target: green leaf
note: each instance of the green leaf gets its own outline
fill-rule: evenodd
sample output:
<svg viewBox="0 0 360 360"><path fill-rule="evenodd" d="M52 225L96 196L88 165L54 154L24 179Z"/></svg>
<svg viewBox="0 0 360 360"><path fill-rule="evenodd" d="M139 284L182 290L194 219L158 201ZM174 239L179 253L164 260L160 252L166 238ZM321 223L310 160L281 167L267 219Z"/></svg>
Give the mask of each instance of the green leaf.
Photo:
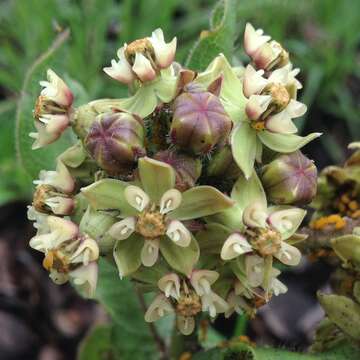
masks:
<svg viewBox="0 0 360 360"><path fill-rule="evenodd" d="M160 241L160 250L165 259L172 268L188 276L190 275L193 269L199 258L200 250L197 242L195 238L192 238L191 243L186 247L181 247L177 245L171 240L168 238L162 238Z"/></svg>
<svg viewBox="0 0 360 360"><path fill-rule="evenodd" d="M105 308L113 320L113 325L112 338L115 354L114 358L124 360L158 360L158 351L148 325L144 320L144 309L142 309L139 302L137 293L132 283L127 279L120 280L115 266L102 259L99 262L99 278L96 298Z"/></svg>
<svg viewBox="0 0 360 360"><path fill-rule="evenodd" d="M18 160L20 164L32 178L36 178L40 170L45 169L53 169L55 166L55 159L60 153L73 144L73 138L70 131L66 131L59 140L45 148L32 151L31 146L34 140L29 137L29 133L34 131L32 111L38 94L39 94L40 88L38 81L42 79L46 76L46 71L50 65L55 54L57 54L60 48L68 38L70 34L69 29L58 35L49 49L40 56L36 60L30 67L25 75L20 97L17 105L16 118L16 127L15 131L16 141L16 148Z"/></svg>
<svg viewBox="0 0 360 360"><path fill-rule="evenodd" d="M81 191L87 199L93 209L98 210L120 210L122 216L127 216L136 214L136 210L131 207L126 200L124 196L124 190L129 184L120 180L106 178L98 181L88 186L81 189Z"/></svg>
<svg viewBox="0 0 360 360"><path fill-rule="evenodd" d="M226 226L231 229L237 231L242 230L243 226L242 217L242 210L236 202L233 206L223 211L216 214L210 216L205 219L208 223L214 222L219 223Z"/></svg>
<svg viewBox="0 0 360 360"><path fill-rule="evenodd" d="M198 186L185 191L182 195L182 201L180 206L168 215L173 219L182 220L188 220L202 217L214 214L231 207L235 204L231 199L215 188L210 186Z"/></svg>
<svg viewBox="0 0 360 360"><path fill-rule="evenodd" d="M254 170L250 178L247 181L244 176L240 176L234 185L231 194L231 198L235 200L241 209L245 209L247 206L255 201L259 201L266 206L267 202L266 195L261 182L255 170Z"/></svg>
<svg viewBox="0 0 360 360"><path fill-rule="evenodd" d="M163 162L152 159L146 157L142 157L138 162L140 178L143 186L144 191L148 194L152 201L159 203L162 196L167 190L174 188L175 184L175 172L173 168L169 165Z"/></svg>
<svg viewBox="0 0 360 360"><path fill-rule="evenodd" d="M141 236L133 233L130 237L124 240L120 240L116 241L114 248L113 255L115 261L118 268L120 277L127 276L138 270L141 265L141 251L144 245L144 240Z"/></svg>
<svg viewBox="0 0 360 360"><path fill-rule="evenodd" d="M86 336L81 342L78 351L77 360L97 360L105 358L110 358L113 351L112 346L112 327L109 325L100 325L93 328Z"/></svg>
<svg viewBox="0 0 360 360"><path fill-rule="evenodd" d="M237 124L236 128L232 131L231 139L232 153L237 164L243 172L246 178L249 178L253 172L254 168L254 164L257 151L257 142L256 131L251 127L249 123L244 121Z"/></svg>
<svg viewBox="0 0 360 360"><path fill-rule="evenodd" d="M312 133L304 137L299 136L294 134L286 134L272 133L268 131L260 131L258 135L262 143L266 146L272 150L283 153L288 153L293 152L299 149L311 141L315 139L321 135L321 133Z"/></svg>
<svg viewBox="0 0 360 360"><path fill-rule="evenodd" d="M216 5L210 19L210 30L201 32L199 39L191 51L185 65L194 70L199 71L204 70L213 58L222 53L229 59L232 57L237 28L236 27L236 11L238 4L238 0L221 0Z"/></svg>

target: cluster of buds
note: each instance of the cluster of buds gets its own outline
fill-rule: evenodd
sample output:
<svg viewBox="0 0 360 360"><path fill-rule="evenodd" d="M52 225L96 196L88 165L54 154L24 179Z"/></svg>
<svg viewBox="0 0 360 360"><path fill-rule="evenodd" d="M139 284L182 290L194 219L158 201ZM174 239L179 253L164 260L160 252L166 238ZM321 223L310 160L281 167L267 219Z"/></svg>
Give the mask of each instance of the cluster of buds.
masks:
<svg viewBox="0 0 360 360"><path fill-rule="evenodd" d="M62 283L68 280L91 296L95 290L98 257L103 256L117 268L120 279L127 277L157 295L145 314L145 320L152 322L170 313L175 313L177 328L187 336L195 330L200 313L208 313L212 319L221 313L228 317L235 312L254 315L257 309L272 297L286 292L286 285L281 282L276 264L295 266L301 261L301 254L295 243L303 238L296 233L305 215L305 210L295 207L310 202L316 191L316 169L313 162L300 153L299 148L320 134L299 137L291 119L304 113L306 106L296 101L296 91L301 87L284 52L280 54L274 41L269 43L248 25L245 36L245 49L252 57L258 70L249 65L241 79L222 53L218 55L203 72L198 73L174 63L176 39L166 44L161 30L154 31L151 37L135 41L118 50L119 61L112 60L112 66L104 69L108 75L128 85L132 95L124 99L99 99L71 110L72 99L64 104L58 98L46 101L46 111L63 111L79 141L58 157L56 171L41 171L28 217L33 221L38 234L29 242L33 248L45 253L44 265L55 282ZM276 151L276 156L267 164L262 157L263 146ZM68 101L70 92L56 76L58 89ZM255 167L255 160L263 166Z"/></svg>

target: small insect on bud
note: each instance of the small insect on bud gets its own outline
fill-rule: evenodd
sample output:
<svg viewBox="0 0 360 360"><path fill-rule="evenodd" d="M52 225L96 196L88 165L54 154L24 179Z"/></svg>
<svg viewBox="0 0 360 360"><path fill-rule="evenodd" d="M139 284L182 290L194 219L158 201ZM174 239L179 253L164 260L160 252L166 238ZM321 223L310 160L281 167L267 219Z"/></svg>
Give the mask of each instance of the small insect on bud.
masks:
<svg viewBox="0 0 360 360"><path fill-rule="evenodd" d="M269 198L275 204L289 204L298 205L310 203L316 194L317 186L317 170L314 162L303 155L300 151L296 151L296 152L280 156L264 167L262 173L262 182Z"/></svg>
<svg viewBox="0 0 360 360"><path fill-rule="evenodd" d="M200 159L196 159L192 157L187 155L165 150L157 153L154 157L155 159L166 163L170 165L175 169L176 173L176 180L175 187L182 192L187 190L195 186L196 182L201 174L202 165Z"/></svg>
<svg viewBox="0 0 360 360"><path fill-rule="evenodd" d="M99 115L91 126L88 134L85 140L85 146L92 157L100 167L112 175L117 175L126 173L131 170L139 157L145 156L144 137L144 129L142 121L139 117L123 112L117 112L113 113L107 113Z"/></svg>
<svg viewBox="0 0 360 360"><path fill-rule="evenodd" d="M224 145L232 127L232 123L218 97L207 91L201 92L189 92L181 94L174 102L174 114L170 131L170 136L172 143L176 145L183 150L190 152L196 155L203 155L209 153L217 145Z"/></svg>

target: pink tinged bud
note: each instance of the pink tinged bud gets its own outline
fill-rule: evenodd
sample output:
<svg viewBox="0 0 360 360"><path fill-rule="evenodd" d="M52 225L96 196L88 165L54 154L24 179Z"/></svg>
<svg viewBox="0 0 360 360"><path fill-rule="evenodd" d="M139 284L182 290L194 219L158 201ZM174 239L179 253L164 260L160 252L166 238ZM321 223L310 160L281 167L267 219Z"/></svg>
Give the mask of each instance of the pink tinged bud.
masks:
<svg viewBox="0 0 360 360"><path fill-rule="evenodd" d="M174 107L174 114L170 132L171 142L182 149L197 155L209 153L215 146L224 144L231 130L232 123L229 117L226 113L223 106L218 98L209 92L197 92L195 93L184 93L175 100Z"/></svg>
<svg viewBox="0 0 360 360"><path fill-rule="evenodd" d="M111 67L107 67L103 68L103 71L108 75L116 80L125 84L131 84L135 79L136 81L136 77L133 72L131 66L128 62L125 56L124 51L124 47L123 47L118 50L117 55L119 59L119 61L114 60L113 58L111 61Z"/></svg>
<svg viewBox="0 0 360 360"><path fill-rule="evenodd" d="M271 37L266 35L263 35L263 30L261 29L255 30L253 26L249 23L247 23L245 28L244 39L244 48L246 53L251 57L252 57L257 50L268 41L272 38Z"/></svg>
<svg viewBox="0 0 360 360"><path fill-rule="evenodd" d="M276 204L301 205L309 203L315 197L317 188L317 170L314 162L303 155L299 150L293 153L280 156L264 167L262 173L262 182L270 201Z"/></svg>
<svg viewBox="0 0 360 360"><path fill-rule="evenodd" d="M49 68L47 72L47 77L48 81L40 81L40 85L45 88L41 91L41 95L59 105L66 107L71 107L73 100L73 94L62 79L58 77L56 73Z"/></svg>
<svg viewBox="0 0 360 360"><path fill-rule="evenodd" d="M177 43L176 37L174 37L170 43L165 43L163 32L161 29L156 29L152 34L152 35L149 39L153 47L155 58L156 64L162 69L169 67L172 63L174 61Z"/></svg>
<svg viewBox="0 0 360 360"><path fill-rule="evenodd" d="M151 64L151 63L144 55L140 53L136 53L135 55L135 59L134 64L132 68L138 77L142 82L151 81L155 79L156 75L156 73Z"/></svg>
<svg viewBox="0 0 360 360"><path fill-rule="evenodd" d="M116 175L130 171L134 166L138 158L145 155L144 140L144 130L142 122L140 119L127 113L118 112L120 113L107 113L99 115L90 128L87 136L85 140L85 146L91 156L102 169L106 170L109 174Z"/></svg>
<svg viewBox="0 0 360 360"><path fill-rule="evenodd" d="M57 165L56 171L49 171L41 170L39 176L39 180L34 181L34 184L39 185L43 185L43 184L52 186L58 190L66 194L69 194L73 192L75 188L75 182L66 166L62 162L58 160Z"/></svg>
<svg viewBox="0 0 360 360"><path fill-rule="evenodd" d="M170 165L175 169L176 173L176 181L175 188L181 191L185 191L195 186L196 182L201 174L202 164L200 159L196 159L192 157L185 154L178 153L173 151L166 150L157 153L154 157L155 159L166 163Z"/></svg>
<svg viewBox="0 0 360 360"><path fill-rule="evenodd" d="M251 95L256 94L258 94L264 89L267 84L268 86L269 81L263 77L265 71L261 70L256 71L251 65L248 65L245 70L243 84L243 90L244 94L248 99Z"/></svg>

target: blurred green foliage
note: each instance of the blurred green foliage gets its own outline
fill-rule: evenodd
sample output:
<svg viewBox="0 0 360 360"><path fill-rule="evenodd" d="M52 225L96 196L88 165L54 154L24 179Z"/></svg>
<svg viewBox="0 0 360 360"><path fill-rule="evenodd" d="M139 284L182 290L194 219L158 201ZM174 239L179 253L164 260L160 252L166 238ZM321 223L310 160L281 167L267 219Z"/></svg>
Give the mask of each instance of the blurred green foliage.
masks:
<svg viewBox="0 0 360 360"><path fill-rule="evenodd" d="M105 75L101 69L115 56L116 50L124 42L148 35L157 27L162 27L168 39L176 35L180 45L176 60L184 62L202 30L208 28L209 13L215 4L215 0L195 0L189 1L165 0L1 0L0 6L0 203L20 198L26 198L31 191L30 181L22 169L16 166L14 131L17 107L23 102L25 95L35 98L36 83L24 88L24 80L38 57L45 52L62 29L69 28L71 33L52 61L51 66L70 83L72 88L81 94L81 101L86 101L99 97L118 97L126 95L126 89ZM324 165L331 161L341 161L345 155L345 147L348 142L360 138L359 78L360 2L351 0L308 0L304 1L284 0L242 0L237 11L238 25L237 30L238 40L234 64L247 60L241 48L242 34L246 21L250 21L257 27L261 27L291 51L293 62L302 69L301 78L304 82L302 100L310 107L306 116L297 123L301 129L322 131L326 134L321 139L321 150L319 155L319 142L307 151ZM31 111L22 116L32 124Z"/></svg>

